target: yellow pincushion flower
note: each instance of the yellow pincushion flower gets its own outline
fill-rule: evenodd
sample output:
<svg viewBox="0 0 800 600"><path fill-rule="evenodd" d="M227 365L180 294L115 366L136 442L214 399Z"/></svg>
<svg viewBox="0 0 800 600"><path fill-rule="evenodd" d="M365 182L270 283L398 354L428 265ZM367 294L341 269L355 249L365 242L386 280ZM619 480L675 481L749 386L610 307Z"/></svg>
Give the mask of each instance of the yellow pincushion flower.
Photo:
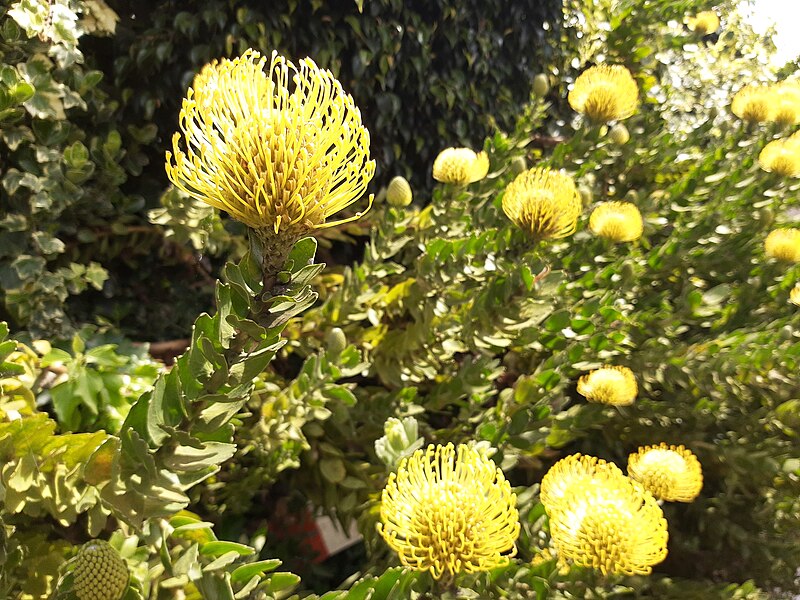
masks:
<svg viewBox="0 0 800 600"><path fill-rule="evenodd" d="M716 32L719 28L720 22L719 18L715 12L711 11L701 11L695 16L687 19L687 23L690 29L702 36Z"/></svg>
<svg viewBox="0 0 800 600"><path fill-rule="evenodd" d="M560 460L551 467L542 479L540 486L540 500L546 509L554 508L569 494L572 486L581 486L585 487L593 482L599 485L606 485L605 480L609 478L625 477L621 470L614 464L595 457L577 453L566 457Z"/></svg>
<svg viewBox="0 0 800 600"><path fill-rule="evenodd" d="M800 176L800 138L791 135L789 138L772 141L765 146L760 153L758 158L760 166L765 170L786 177L796 177Z"/></svg>
<svg viewBox="0 0 800 600"><path fill-rule="evenodd" d="M601 482L593 481L571 486L569 492L553 506L547 508L551 538L560 558L572 561L578 565L598 570L603 574L648 575L652 570L652 566L666 558L668 537L667 524L661 508L652 494L625 476L604 478Z"/></svg>
<svg viewBox="0 0 800 600"><path fill-rule="evenodd" d="M630 455L628 461L628 473L631 478L641 484L657 498L665 501L692 502L699 494L703 485L702 468L696 456L682 445L677 446L661 443L660 445L640 447L637 452Z"/></svg>
<svg viewBox="0 0 800 600"><path fill-rule="evenodd" d="M469 148L447 148L438 155L434 162L432 172L433 178L440 182L460 185L464 185L478 181L486 177L489 169L489 159L487 154L483 151L477 154Z"/></svg>
<svg viewBox="0 0 800 600"><path fill-rule="evenodd" d="M582 208L581 198L572 179L564 173L544 168L534 168L520 174L507 187L502 198L502 207L508 218L534 239L555 239L573 234Z"/></svg>
<svg viewBox="0 0 800 600"><path fill-rule="evenodd" d="M577 391L590 401L617 406L623 406L632 404L637 396L638 388L634 374L629 368L622 366L605 366L579 378Z"/></svg>
<svg viewBox="0 0 800 600"><path fill-rule="evenodd" d="M629 242L639 239L643 232L643 220L639 210L633 203L612 201L599 204L590 215L589 226L590 230L599 236L615 242Z"/></svg>
<svg viewBox="0 0 800 600"><path fill-rule="evenodd" d="M391 474L382 495L380 533L406 566L419 571L429 571L434 578L452 578L456 573L485 571L506 563L516 552L515 544L520 528L515 496L500 469L482 453L465 445L459 445L457 449L449 445L430 446L425 450L419 450L401 462L396 474Z"/></svg>
<svg viewBox="0 0 800 600"><path fill-rule="evenodd" d="M763 86L749 85L741 89L734 95L731 106L731 111L740 118L750 123L758 123L770 120L772 116L772 102L769 89Z"/></svg>
<svg viewBox="0 0 800 600"><path fill-rule="evenodd" d="M769 257L788 262L800 262L800 229L794 228L782 228L771 231L765 241L765 252Z"/></svg>
<svg viewBox="0 0 800 600"><path fill-rule="evenodd" d="M784 126L797 125L800 121L800 82L796 81L784 81L772 87L771 91L772 111L772 119Z"/></svg>
<svg viewBox="0 0 800 600"><path fill-rule="evenodd" d="M789 300L793 304L800 306L800 282L794 286L794 287L790 292Z"/></svg>
<svg viewBox="0 0 800 600"><path fill-rule="evenodd" d="M356 201L364 192L375 171L375 162L369 159L369 133L362 124L360 111L330 71L321 69L310 59L303 59L297 66L274 52L270 61L252 49L237 59L211 62L197 75L183 102L179 119L181 131L173 136L173 151L166 154L166 170L171 181L187 194L229 214L265 236L282 237L292 241L313 230L360 218L361 214L336 222L327 222L328 218Z"/></svg>
<svg viewBox="0 0 800 600"><path fill-rule="evenodd" d="M628 69L620 65L601 65L591 67L578 76L568 97L569 104L576 111L587 116L592 120L600 123L615 120L626 119L636 112L638 105L638 87L633 77Z"/></svg>

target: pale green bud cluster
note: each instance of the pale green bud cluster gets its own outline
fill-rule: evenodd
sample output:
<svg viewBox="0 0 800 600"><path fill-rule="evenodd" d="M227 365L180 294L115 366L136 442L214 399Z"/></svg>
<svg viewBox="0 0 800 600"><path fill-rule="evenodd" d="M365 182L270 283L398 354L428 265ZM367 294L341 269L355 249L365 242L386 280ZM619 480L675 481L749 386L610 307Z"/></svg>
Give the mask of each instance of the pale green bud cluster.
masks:
<svg viewBox="0 0 800 600"><path fill-rule="evenodd" d="M424 439L418 436L418 423L414 417L408 416L401 420L390 416L385 423L384 428L385 435L374 442L377 456L389 467L395 467L402 458L409 456L423 445Z"/></svg>

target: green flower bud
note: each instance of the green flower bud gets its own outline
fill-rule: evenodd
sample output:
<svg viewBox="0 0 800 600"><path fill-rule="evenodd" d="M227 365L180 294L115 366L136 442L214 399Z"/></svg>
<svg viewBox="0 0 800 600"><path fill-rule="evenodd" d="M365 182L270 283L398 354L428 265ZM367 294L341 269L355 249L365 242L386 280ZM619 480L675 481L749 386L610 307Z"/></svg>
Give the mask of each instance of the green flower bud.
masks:
<svg viewBox="0 0 800 600"><path fill-rule="evenodd" d="M393 178L389 184L386 194L387 201L391 206L398 207L404 207L409 205L412 201L413 197L411 188L409 183L403 176L398 176Z"/></svg>
<svg viewBox="0 0 800 600"><path fill-rule="evenodd" d="M83 545L76 558L73 574L73 591L79 600L120 600L128 585L129 575L126 563L120 556L117 551L106 542L101 540L93 540Z"/></svg>
<svg viewBox="0 0 800 600"><path fill-rule="evenodd" d="M338 356L347 346L347 341L346 336L342 329L338 327L334 327L326 334L325 341L328 353L334 356Z"/></svg>
<svg viewBox="0 0 800 600"><path fill-rule="evenodd" d="M519 174L527 169L527 164L526 159L522 156L517 156L512 159L511 164L511 169L514 174Z"/></svg>
<svg viewBox="0 0 800 600"><path fill-rule="evenodd" d="M613 143L617 145L623 145L629 141L630 137L628 130L623 123L617 123L610 129L608 134Z"/></svg>
<svg viewBox="0 0 800 600"><path fill-rule="evenodd" d="M548 93L550 88L549 81L547 75L543 73L539 73L534 77L533 84L533 90L535 95L540 98L544 97Z"/></svg>

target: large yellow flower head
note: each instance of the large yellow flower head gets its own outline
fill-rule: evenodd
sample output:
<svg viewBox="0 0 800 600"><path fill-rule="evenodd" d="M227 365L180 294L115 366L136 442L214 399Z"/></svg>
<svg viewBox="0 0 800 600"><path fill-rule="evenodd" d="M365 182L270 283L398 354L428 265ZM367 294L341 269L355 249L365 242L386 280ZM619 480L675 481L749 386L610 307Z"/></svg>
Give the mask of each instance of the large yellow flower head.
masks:
<svg viewBox="0 0 800 600"><path fill-rule="evenodd" d="M796 81L784 81L773 86L771 94L772 96L772 119L784 126L790 126L800 123L800 82Z"/></svg>
<svg viewBox="0 0 800 600"><path fill-rule="evenodd" d="M739 90L734 96L732 101L731 110L738 117L750 123L758 123L770 120L772 116L772 100L769 88L762 86L752 85L748 85Z"/></svg>
<svg viewBox="0 0 800 600"><path fill-rule="evenodd" d="M587 116L592 120L600 123L615 120L626 119L636 112L638 105L638 87L632 75L626 67L619 65L601 65L591 67L578 76L568 97L569 104L576 111Z"/></svg>
<svg viewBox="0 0 800 600"><path fill-rule="evenodd" d="M622 366L605 366L581 377L578 382L577 391L589 401L618 406L632 405L638 393L638 388L635 376L629 368Z"/></svg>
<svg viewBox="0 0 800 600"><path fill-rule="evenodd" d="M546 507L552 541L560 558L572 561L578 565L595 569L604 574L650 574L652 567L666 558L668 536L667 523L662 510L655 498L642 487L623 475L613 476L604 473L602 477L571 485L566 494L555 503Z"/></svg>
<svg viewBox="0 0 800 600"><path fill-rule="evenodd" d="M375 171L375 162L369 159L370 138L352 98L329 71L321 69L310 59L302 59L297 66L274 52L270 60L249 49L240 58L211 62L197 75L183 102L179 119L181 131L173 136L173 152L166 155L166 170L171 182L189 195L226 212L261 234L297 238L310 231L358 218L361 214L334 223L326 220L354 202L363 194Z"/></svg>
<svg viewBox="0 0 800 600"><path fill-rule="evenodd" d="M582 208L581 197L572 179L565 173L544 168L533 168L520 174L507 186L502 199L502 207L508 218L534 239L552 239L564 237L573 234Z"/></svg>
<svg viewBox="0 0 800 600"><path fill-rule="evenodd" d="M696 16L687 18L687 24L691 30L700 35L707 35L715 32L719 29L720 21L716 13L712 11L701 11Z"/></svg>
<svg viewBox="0 0 800 600"><path fill-rule="evenodd" d="M594 484L599 485L606 485L606 479L625 477L621 470L614 464L595 457L577 453L563 458L553 465L543 477L540 486L540 499L545 508L549 509L557 507L567 495L571 493L573 486L584 487Z"/></svg>
<svg viewBox="0 0 800 600"><path fill-rule="evenodd" d="M786 177L796 177L800 176L800 138L794 135L787 138L773 141L767 144L760 153L758 158L760 166L765 170Z"/></svg>
<svg viewBox="0 0 800 600"><path fill-rule="evenodd" d="M628 461L628 473L631 478L641 484L657 498L665 501L692 502L699 494L703 485L702 468L696 456L682 445L677 446L661 443L660 445L640 447L637 452L630 455Z"/></svg>
<svg viewBox="0 0 800 600"><path fill-rule="evenodd" d="M456 573L485 571L506 563L516 552L515 542L520 530L516 499L501 470L482 452L461 444L456 448L449 444L420 450L401 462L396 474L391 474L382 495L380 532L390 547L396 551L404 565L419 571L429 571L434 578L452 578Z"/></svg>
<svg viewBox="0 0 800 600"><path fill-rule="evenodd" d="M639 210L633 203L612 201L599 204L593 211L590 217L589 224L590 230L599 236L615 242L629 242L639 239L643 232L643 220Z"/></svg>
<svg viewBox="0 0 800 600"><path fill-rule="evenodd" d="M432 172L433 178L440 182L460 185L464 185L478 181L486 177L489 169L489 158L485 152L476 153L468 148L448 148L440 152L434 162Z"/></svg>
<svg viewBox="0 0 800 600"><path fill-rule="evenodd" d="M765 241L765 252L769 257L788 262L800 262L800 229L796 228L782 228L771 231Z"/></svg>
<svg viewBox="0 0 800 600"><path fill-rule="evenodd" d="M796 306L800 306L800 283L797 283L790 292L789 301Z"/></svg>

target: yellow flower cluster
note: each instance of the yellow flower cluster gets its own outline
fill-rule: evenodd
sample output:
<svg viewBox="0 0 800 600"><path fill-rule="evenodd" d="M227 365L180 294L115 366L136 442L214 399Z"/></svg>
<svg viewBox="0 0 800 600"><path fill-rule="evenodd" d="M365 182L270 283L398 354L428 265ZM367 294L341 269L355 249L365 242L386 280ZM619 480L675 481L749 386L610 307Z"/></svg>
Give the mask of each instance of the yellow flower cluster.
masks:
<svg viewBox="0 0 800 600"><path fill-rule="evenodd" d="M438 155L433 164L432 177L439 182L460 185L464 185L478 181L486 177L489 169L489 158L485 152L476 153L468 148L447 148Z"/></svg>
<svg viewBox="0 0 800 600"><path fill-rule="evenodd" d="M699 494L703 485L702 468L696 456L682 445L678 446L662 444L655 446L640 447L637 452L630 455L628 461L628 473L630 477L641 484L657 498L665 501L692 502Z"/></svg>
<svg viewBox="0 0 800 600"><path fill-rule="evenodd" d="M369 159L370 138L352 98L329 71L321 69L309 58L296 65L274 53L269 61L254 50L248 50L240 58L211 62L197 75L183 102L179 118L181 131L173 136L173 151L166 154L166 171L174 185L191 196L224 211L265 236L283 236L290 240L318 228L327 227L358 218L361 214L334 223L326 220L361 197L374 173L376 163Z"/></svg>
<svg viewBox="0 0 800 600"><path fill-rule="evenodd" d="M783 126L794 125L800 123L800 81L783 81L769 86L755 85L748 85L739 90L733 97L731 109L734 114L749 123L776 122Z"/></svg>
<svg viewBox="0 0 800 600"><path fill-rule="evenodd" d="M800 262L800 229L796 228L782 228L771 231L765 241L765 252L767 256L781 261L790 262Z"/></svg>
<svg viewBox="0 0 800 600"><path fill-rule="evenodd" d="M794 134L786 138L773 141L765 145L759 155L759 164L765 170L786 177L796 177L800 176L800 135Z"/></svg>
<svg viewBox="0 0 800 600"><path fill-rule="evenodd" d="M639 209L633 204L629 202L620 202L615 201L601 203L595 208L590 217L589 224L590 230L599 236L615 242L627 242L634 241L640 238L643 232L643 220Z"/></svg>
<svg viewBox="0 0 800 600"><path fill-rule="evenodd" d="M503 210L509 219L534 239L553 239L565 237L574 233L582 207L581 198L572 179L565 173L544 168L533 168L520 174L506 187L502 201Z"/></svg>
<svg viewBox="0 0 800 600"><path fill-rule="evenodd" d="M638 107L638 87L632 75L626 67L619 65L601 65L591 67L578 76L568 96L569 104L575 111L585 115L594 122L603 123L614 120L626 119L635 113Z"/></svg>
<svg viewBox="0 0 800 600"><path fill-rule="evenodd" d="M579 378L577 391L590 401L616 406L632 405L639 391L634 373L629 368L622 366L605 366Z"/></svg>
<svg viewBox="0 0 800 600"><path fill-rule="evenodd" d="M429 571L435 579L450 579L460 572L475 572L488 570L507 563L508 557L516 555L515 543L520 530L516 499L502 472L484 453L465 445L459 445L457 449L449 445L430 446L425 450L418 450L400 463L396 474L391 474L382 495L380 533L406 566L419 571Z"/></svg>
<svg viewBox="0 0 800 600"><path fill-rule="evenodd" d="M689 17L686 22L689 28L696 33L702 36L714 33L719 29L720 21L716 13L712 11L702 11L693 17Z"/></svg>
<svg viewBox="0 0 800 600"><path fill-rule="evenodd" d="M615 465L593 457L576 454L560 460L548 472L541 482L541 500L549 516L550 532L559 559L572 561L578 565L595 569L604 574L650 574L652 567L666 558L668 537L667 524L660 506L652 494L623 474Z"/></svg>

